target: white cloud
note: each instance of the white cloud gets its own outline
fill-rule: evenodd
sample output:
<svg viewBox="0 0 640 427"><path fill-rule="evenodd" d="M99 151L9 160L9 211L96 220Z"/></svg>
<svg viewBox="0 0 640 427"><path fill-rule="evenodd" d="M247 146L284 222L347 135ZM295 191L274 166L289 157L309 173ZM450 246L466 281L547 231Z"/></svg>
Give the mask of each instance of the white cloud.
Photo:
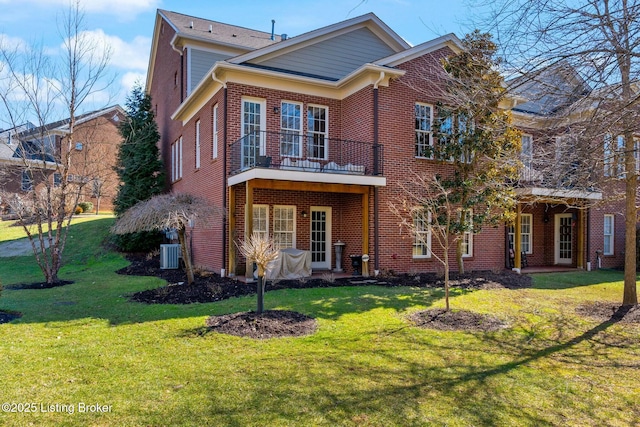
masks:
<svg viewBox="0 0 640 427"><path fill-rule="evenodd" d="M84 38L89 43L91 43L98 47L100 52L105 48L108 48L110 52L110 64L114 67L126 70L146 71L148 64L148 60L151 43L151 38L140 36L135 37L132 42L128 43L117 36L106 35L102 29L96 30L82 32L80 36Z"/></svg>
<svg viewBox="0 0 640 427"><path fill-rule="evenodd" d="M156 9L159 4L159 0L80 0L81 7L87 14L91 13L108 14L117 16L121 21L131 21L139 14L148 11ZM69 0L21 0L21 5L29 4L33 4L39 7L51 6L56 7L61 6L67 8L70 4ZM16 0L0 0L0 4L4 4L11 3Z"/></svg>
<svg viewBox="0 0 640 427"><path fill-rule="evenodd" d="M127 72L122 76L121 81L122 90L126 90L127 94L131 91L136 84L139 84L144 87L146 80L146 74L142 73Z"/></svg>
<svg viewBox="0 0 640 427"><path fill-rule="evenodd" d="M16 37L5 34L0 34L0 47L10 49L8 50L16 49L17 52L25 52L31 49L29 45L23 38Z"/></svg>

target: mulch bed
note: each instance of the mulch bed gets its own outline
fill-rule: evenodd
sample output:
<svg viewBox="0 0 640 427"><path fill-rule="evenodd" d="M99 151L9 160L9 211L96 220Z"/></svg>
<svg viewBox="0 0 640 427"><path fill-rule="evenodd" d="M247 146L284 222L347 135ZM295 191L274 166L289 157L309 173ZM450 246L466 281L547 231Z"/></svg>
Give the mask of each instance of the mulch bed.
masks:
<svg viewBox="0 0 640 427"><path fill-rule="evenodd" d="M119 274L153 276L166 280L168 285L135 293L129 296L130 300L148 304L184 304L213 302L231 298L256 294L256 283L249 284L207 272L196 272L194 284L189 285L185 284L186 276L182 269L160 270L158 257L151 257L141 254L131 254L126 257L132 264L118 271ZM258 339L300 336L311 334L316 330L316 320L297 312L280 310L270 310L259 315L255 312L246 312L210 317L206 320L208 331ZM367 286L373 284L392 287L403 286L426 288L444 287L444 278L435 274L403 274L374 278L308 278L301 280L283 280L266 283L266 291L285 289L323 288L345 286ZM466 311L450 311L442 314L437 310L413 314L413 321L419 326L448 330L490 331L505 327L500 321L492 317ZM530 277L509 271L494 273L486 271L470 273L463 275L451 274L450 286L465 289L498 289L502 288L515 289L530 287L532 282Z"/></svg>
<svg viewBox="0 0 640 427"><path fill-rule="evenodd" d="M186 285L186 275L182 269L163 270L159 268L159 261L157 257L150 257L140 254L131 254L126 257L132 264L116 272L120 274L160 277L169 283L165 286L136 293L129 296L132 301L150 304L182 304L214 302L230 298L256 294L256 284L246 283L227 277L223 278L212 272L196 272L194 284ZM463 275L451 274L450 281L451 287L467 289L496 289L503 288L516 289L530 287L532 282L530 277L509 271L498 273L483 271ZM372 284L366 280L375 278L341 278L328 280L324 278L307 278L302 280L281 280L267 283L265 289L269 291L284 289L326 288L330 287L368 285ZM384 286L407 286L425 288L436 288L444 286L444 281L439 275L426 273L413 275L404 274L386 277L379 277L376 284Z"/></svg>
<svg viewBox="0 0 640 427"><path fill-rule="evenodd" d="M26 283L22 283L9 285L5 286L5 289L18 290L27 290L46 289L63 286L74 283L74 281L61 280L51 283L44 282Z"/></svg>
<svg viewBox="0 0 640 427"><path fill-rule="evenodd" d="M600 322L625 323L640 323L640 306L622 306L606 302L591 302L593 303L584 304L578 307L575 311L580 315Z"/></svg>
<svg viewBox="0 0 640 427"><path fill-rule="evenodd" d="M267 310L260 314L253 312L244 312L210 317L206 320L206 324L212 331L242 337L248 337L258 339L288 337L295 337L313 334L316 330L317 324L316 320L303 314L291 311L279 310Z"/></svg>
<svg viewBox="0 0 640 427"><path fill-rule="evenodd" d="M430 309L411 314L409 318L416 326L431 329L451 331L490 332L497 331L508 326L508 325L496 317L491 315L477 313L465 310L451 310L447 311L443 309Z"/></svg>
<svg viewBox="0 0 640 427"><path fill-rule="evenodd" d="M0 324L10 322L18 318L22 317L22 314L18 312L6 311L0 310Z"/></svg>

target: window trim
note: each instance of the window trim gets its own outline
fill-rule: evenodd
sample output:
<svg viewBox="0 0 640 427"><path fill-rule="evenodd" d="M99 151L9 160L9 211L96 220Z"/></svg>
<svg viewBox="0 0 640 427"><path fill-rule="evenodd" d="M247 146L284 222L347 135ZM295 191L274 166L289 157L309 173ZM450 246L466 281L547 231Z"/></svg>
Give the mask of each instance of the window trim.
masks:
<svg viewBox="0 0 640 427"><path fill-rule="evenodd" d="M32 191L34 188L33 172L31 170L27 169L23 169L21 175L21 191L26 192Z"/></svg>
<svg viewBox="0 0 640 427"><path fill-rule="evenodd" d="M304 105L302 102L282 100L280 106L280 126L281 138L279 147L280 155L283 157L302 158L304 150L303 141L304 115ZM299 108L300 115L299 119L300 121L298 129L292 128L287 128L283 127L283 116L285 111L284 104L289 104ZM298 135L298 155L285 154L282 149L282 145L283 143L282 138L285 134Z"/></svg>
<svg viewBox="0 0 640 427"><path fill-rule="evenodd" d="M329 126L330 122L329 113L329 107L325 105L315 104L307 104L306 115L306 122L307 126L306 133L307 136L306 157L310 159L319 160L328 160L329 156L329 133L330 131ZM325 113L324 121L325 127L324 132L320 133L309 129L309 112L311 108L323 109ZM316 156L312 156L312 146L310 138L314 135L324 135L324 156L320 157Z"/></svg>
<svg viewBox="0 0 640 427"><path fill-rule="evenodd" d="M195 123L195 166L196 170L200 168L201 164L201 152L200 129L200 119L198 119Z"/></svg>
<svg viewBox="0 0 640 427"><path fill-rule="evenodd" d="M253 217L252 232L255 233L259 233L262 235L266 235L265 237L269 236L269 204L253 204L253 212L252 219ZM265 215L265 230L257 230L255 226L257 217L256 212L257 209L264 209Z"/></svg>
<svg viewBox="0 0 640 427"><path fill-rule="evenodd" d="M523 133L521 136L521 148L520 159L524 167L531 169L533 162L533 148L534 140L532 134ZM528 145L529 149L526 154L524 150L525 146L524 141L526 137L530 140Z"/></svg>
<svg viewBox="0 0 640 427"><path fill-rule="evenodd" d="M218 105L217 103L213 106L212 113L212 159L218 159Z"/></svg>
<svg viewBox="0 0 640 427"><path fill-rule="evenodd" d="M413 229L412 258L415 259L428 259L432 258L432 238L431 217L431 212L421 208L415 208L412 213ZM416 250L418 247L422 248L426 248L426 254L416 254ZM418 230L417 220L419 219L424 225L422 229ZM426 235L426 239L419 237L422 235ZM425 212L427 214L426 223L424 216ZM417 218L419 214L421 218Z"/></svg>
<svg viewBox="0 0 640 427"><path fill-rule="evenodd" d="M473 253L474 235L473 231L465 231L462 236L463 242L463 251L462 258L471 258L474 256ZM468 218L468 220L471 226L473 225L473 209L467 209L464 213Z"/></svg>
<svg viewBox="0 0 640 427"><path fill-rule="evenodd" d="M613 256L615 253L614 245L615 239L615 216L612 214L605 214L603 220L603 255L609 256ZM607 218L610 218L611 220L610 234L606 234L607 228L606 226ZM605 243L608 239L609 241L610 252L606 252L605 247Z"/></svg>
<svg viewBox="0 0 640 427"><path fill-rule="evenodd" d="M520 251L525 253L525 254L529 255L533 254L533 213L520 213L521 219L521 244ZM522 228L523 224L522 219L524 217L529 217L531 226L529 234L529 247L528 251L523 251L522 248L523 242L522 235L528 233L522 233ZM515 225L510 225L508 230L509 244L514 244L515 240Z"/></svg>
<svg viewBox="0 0 640 427"><path fill-rule="evenodd" d="M418 145L418 132L428 135L428 146L433 149L434 145L433 135L434 115L434 106L431 104L420 102L414 102L414 109L414 152L415 158L422 159L426 159L433 160L434 156L433 153L429 156L418 155L419 152L423 152L424 150L423 144ZM417 113L418 107L428 107L430 112L429 123L429 130L425 131L417 128L418 117L416 113Z"/></svg>
<svg viewBox="0 0 640 427"><path fill-rule="evenodd" d="M297 229L296 212L296 205L273 205L272 226L272 235L275 242L279 244L280 242L278 238L277 239L277 234L291 234L291 248L296 248ZM276 209L290 209L292 212L292 221L293 223L291 232L285 231L276 231L275 228L277 220L278 222L282 218L276 218ZM279 246L283 249L287 247Z"/></svg>

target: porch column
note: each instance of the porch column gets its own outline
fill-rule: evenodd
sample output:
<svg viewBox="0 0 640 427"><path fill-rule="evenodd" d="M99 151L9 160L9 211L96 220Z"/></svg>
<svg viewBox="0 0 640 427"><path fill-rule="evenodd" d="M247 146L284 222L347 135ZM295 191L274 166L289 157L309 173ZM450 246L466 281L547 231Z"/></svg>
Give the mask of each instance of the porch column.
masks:
<svg viewBox="0 0 640 427"><path fill-rule="evenodd" d="M227 275L231 274L235 275L236 273L234 266L236 262L236 255L234 237L236 233L235 204L235 189L232 187L228 187L228 210L227 215L229 227L228 240L228 266Z"/></svg>
<svg viewBox="0 0 640 427"><path fill-rule="evenodd" d="M517 202L516 213L516 219L514 229L514 249L513 247L515 257L514 260L514 270L519 272L521 268L521 204Z"/></svg>
<svg viewBox="0 0 640 427"><path fill-rule="evenodd" d="M245 230L244 239L246 240L250 238L253 231L253 188L252 181L250 180L245 182L246 194L245 217ZM246 268L245 277L249 278L253 278L253 262L246 259Z"/></svg>
<svg viewBox="0 0 640 427"><path fill-rule="evenodd" d="M585 217L585 213L583 209L579 209L578 218L579 220L577 230L578 234L577 239L577 269L584 269L585 267L584 261L585 255L585 248L584 246L586 241L585 236L585 223L586 225Z"/></svg>
<svg viewBox="0 0 640 427"><path fill-rule="evenodd" d="M366 190L362 193L362 254L368 254L369 248L369 226L368 222L369 216L369 194L368 189L364 189Z"/></svg>

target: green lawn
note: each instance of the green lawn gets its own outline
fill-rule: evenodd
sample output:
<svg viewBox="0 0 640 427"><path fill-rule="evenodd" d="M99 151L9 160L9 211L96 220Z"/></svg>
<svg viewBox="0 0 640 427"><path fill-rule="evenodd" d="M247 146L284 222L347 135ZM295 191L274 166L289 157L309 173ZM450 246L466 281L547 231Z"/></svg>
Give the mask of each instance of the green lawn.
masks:
<svg viewBox="0 0 640 427"><path fill-rule="evenodd" d="M76 283L46 290L3 290L0 308L24 312L23 318L0 326L0 403L29 404L30 413L0 412L0 425L37 426L413 426L509 426L516 425L631 426L640 423L640 325L603 324L575 315L576 305L591 301L622 301L622 274L614 272L568 273L536 276L534 288L519 290L492 290L454 293L452 307L494 314L510 323L509 329L493 333L444 332L418 329L406 321L407 313L444 304L441 290L369 287L275 291L266 294L265 308L295 310L317 318L320 327L314 335L295 339L253 340L205 332L206 316L254 309L255 296L214 303L183 306L158 305L149 306L128 302L125 294L162 285L156 278L120 276L113 272L127 263L122 257L99 246L114 219L101 217L72 225L68 259L82 259L64 266L59 277ZM30 257L0 258L0 279L4 285L42 279ZM108 412L80 412L84 405L107 405ZM0 221L0 236L4 236L5 225Z"/></svg>

